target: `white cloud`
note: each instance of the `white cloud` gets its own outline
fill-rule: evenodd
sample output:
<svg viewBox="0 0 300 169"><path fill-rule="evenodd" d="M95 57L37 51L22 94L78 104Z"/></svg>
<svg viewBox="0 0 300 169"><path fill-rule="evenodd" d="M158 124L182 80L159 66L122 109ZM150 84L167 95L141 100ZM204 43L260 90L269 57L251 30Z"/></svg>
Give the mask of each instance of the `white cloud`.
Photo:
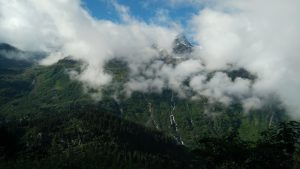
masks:
<svg viewBox="0 0 300 169"><path fill-rule="evenodd" d="M204 4L207 5L214 2L216 0L167 0L167 3L172 6L175 7L184 5L187 6L193 6L191 5L195 6L204 5Z"/></svg>
<svg viewBox="0 0 300 169"><path fill-rule="evenodd" d="M91 87L98 88L110 82L111 77L104 73L103 66L107 60L117 57L124 57L135 62L140 62L151 59L156 53L150 46L154 43L163 48L169 48L172 42L172 38L177 34L175 30L145 23L137 21L129 16L129 9L115 2L114 5L126 23L120 24L105 20L97 20L90 16L81 6L79 0L53 0L49 1L31 0L25 0L21 1L15 0L0 0L0 38L1 40L14 45L22 49L31 50L45 50L49 52L55 52L41 62L46 65L51 64L65 56L71 55L76 59L84 60L88 65L82 74L78 74L78 79L83 81Z"/></svg>
<svg viewBox="0 0 300 169"><path fill-rule="evenodd" d="M181 30L176 24L158 25L153 23L162 23L170 21L167 11L161 11L157 13L157 20L149 24L131 17L129 8L113 1L113 5L119 13L123 21L122 23L115 23L111 21L95 19L81 7L80 0L53 0L49 1L33 0L0 0L0 40L26 50L42 50L51 53L42 63L46 65L54 63L65 56L73 55L73 58L85 61L87 65L81 74L72 74L72 77L83 82L86 87L100 89L111 81L111 76L105 73L103 66L109 60L116 57L121 58L129 63L130 72L130 79L126 86L127 92L138 91L149 92L147 91L159 92L165 87L170 88L178 92L180 96L185 97L188 90L192 90L197 96L204 95L214 100L229 103L233 97L241 99L245 108L250 109L260 104L263 97L273 92L277 92L294 116L300 117L300 107L298 103L299 98L300 82L298 77L300 60L299 56L300 44L300 19L300 0L255 0L249 1L241 0L188 1L170 0L173 4L191 3L204 4L209 5L190 20L190 27L186 28L188 32L194 32L190 35L200 46L195 47L194 52L184 61L177 65L167 64L155 59L159 58L161 53L168 55L172 52L172 40ZM259 76L255 83L249 80L238 78L233 81L224 73L219 71L222 70L243 67ZM207 77L212 70L216 72L208 82ZM157 49L153 48L153 44L157 44ZM183 83L189 82L189 86Z"/></svg>
<svg viewBox="0 0 300 169"><path fill-rule="evenodd" d="M201 44L202 50L198 50L208 69L213 70L227 68L229 63L240 67L244 67L257 74L259 78L253 88L256 93L260 95L270 92L277 92L281 97L290 110L296 116L300 117L299 97L297 93L300 89L300 84L297 75L300 71L299 66L300 60L299 56L300 38L300 20L296 17L300 15L300 1L294 0L288 0L284 1L278 0L255 0L251 1L239 0L218 1L217 5L211 8L202 11L192 19L195 34L194 39Z"/></svg>

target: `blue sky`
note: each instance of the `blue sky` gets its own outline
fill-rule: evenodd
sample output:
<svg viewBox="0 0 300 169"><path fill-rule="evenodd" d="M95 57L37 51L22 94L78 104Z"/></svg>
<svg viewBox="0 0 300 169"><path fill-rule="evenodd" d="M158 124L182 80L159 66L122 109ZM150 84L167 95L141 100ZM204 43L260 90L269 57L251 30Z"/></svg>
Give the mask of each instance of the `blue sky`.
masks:
<svg viewBox="0 0 300 169"><path fill-rule="evenodd" d="M192 17L192 15L197 13L201 7L198 5L188 3L172 4L170 0L119 0L115 2L117 2L122 5L127 6L130 10L130 14L136 18L143 21L147 22L151 22L156 19L157 14L160 13L166 14L170 19L179 23L183 26L187 25L187 21ZM115 22L119 22L120 18L118 14L114 8L110 0L82 0L83 6L88 9L88 10L95 18L110 20Z"/></svg>

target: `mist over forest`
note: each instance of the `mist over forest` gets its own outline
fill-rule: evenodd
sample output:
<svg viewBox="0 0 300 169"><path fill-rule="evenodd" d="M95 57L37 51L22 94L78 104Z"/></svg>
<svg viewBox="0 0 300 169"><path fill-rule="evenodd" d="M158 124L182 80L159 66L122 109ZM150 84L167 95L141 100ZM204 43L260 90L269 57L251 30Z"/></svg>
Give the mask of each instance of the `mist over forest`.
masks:
<svg viewBox="0 0 300 169"><path fill-rule="evenodd" d="M53 0L49 1L31 0L0 0L0 139L0 168L161 168L298 168L300 159L299 151L300 115L299 97L300 81L298 77L300 60L300 19L300 1L296 0L210 0L169 0L162 2L151 0L136 2L132 0Z"/></svg>

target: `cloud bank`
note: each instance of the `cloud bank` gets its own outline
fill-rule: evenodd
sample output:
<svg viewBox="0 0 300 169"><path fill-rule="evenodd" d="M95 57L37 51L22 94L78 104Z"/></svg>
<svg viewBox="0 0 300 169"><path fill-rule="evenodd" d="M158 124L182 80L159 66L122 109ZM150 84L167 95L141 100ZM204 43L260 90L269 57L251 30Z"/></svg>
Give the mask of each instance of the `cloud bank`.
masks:
<svg viewBox="0 0 300 169"><path fill-rule="evenodd" d="M106 61L115 57L127 57L141 61L149 59L155 55L151 45L155 43L162 47L167 48L171 43L172 39L176 34L175 30L165 28L136 21L130 17L127 12L127 8L114 2L116 8L126 23L122 24L104 20L98 20L90 16L82 7L79 0L55 0L51 1L29 0L20 1L16 0L1 0L0 3L0 37L1 41L9 43L25 50L40 50L47 51L51 53L48 58L41 62L45 65L54 63L66 56L70 55L77 59L85 60L89 66L77 78L87 83L92 87L97 88L105 84L109 83L111 77L103 72L103 66Z"/></svg>
<svg viewBox="0 0 300 169"><path fill-rule="evenodd" d="M300 2L295 0L279 1L281 0L266 0L262 1L256 0L250 1L236 0L218 1L217 5L212 8L206 9L202 11L192 19L192 26L194 24L195 40L201 44L202 48L198 54L202 59L210 70L221 69L225 69L229 63L246 69L258 75L259 78L253 86L254 95L260 95L272 92L278 93L282 100L292 113L292 115L299 116L300 114L299 99L298 95L300 87L299 79L297 75L300 71L299 67L300 59L299 53L300 41L300 34L299 30L300 26L300 22L297 18L300 14Z"/></svg>
<svg viewBox="0 0 300 169"><path fill-rule="evenodd" d="M182 97L189 97L195 100L205 95L212 101L220 101L224 103L229 103L234 99L240 100L246 109L257 108L270 93L277 93L293 117L300 117L299 95L300 87L300 79L296 76L300 71L299 65L300 61L300 20L296 17L300 16L300 0L255 0L251 1L241 0L214 0L212 4L205 1L198 2L208 6L201 10L190 19L189 24L186 28L171 24L147 23L136 19L130 15L130 9L114 1L111 1L123 20L120 24L107 20L100 20L92 17L81 5L80 0L54 0L50 1L30 0L0 0L0 41L9 43L25 50L45 51L51 54L40 63L46 65L52 64L69 55L76 59L86 61L86 66L83 72L74 76L78 80L82 81L89 88L100 89L111 82L112 76L104 72L104 64L112 58L120 58L128 63L130 70L129 80L126 84L124 90L129 94L135 91L150 92L160 92L165 88L173 89ZM172 50L174 37L181 33L183 28L192 38L195 45L191 54L174 54ZM226 72L240 68L244 68L257 76L256 80L240 77L233 79ZM175 64L166 61L169 57L181 60ZM152 21L161 21L165 18L156 18ZM173 3L183 3L176 0ZM172 22L169 17L168 21Z"/></svg>

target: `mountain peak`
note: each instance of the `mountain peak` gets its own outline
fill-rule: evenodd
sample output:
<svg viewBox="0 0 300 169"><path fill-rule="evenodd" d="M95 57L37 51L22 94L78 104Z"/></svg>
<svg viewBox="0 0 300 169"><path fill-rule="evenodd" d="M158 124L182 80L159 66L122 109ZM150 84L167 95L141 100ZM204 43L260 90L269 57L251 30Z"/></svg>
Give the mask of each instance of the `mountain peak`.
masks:
<svg viewBox="0 0 300 169"><path fill-rule="evenodd" d="M183 54L192 52L192 47L193 47L191 43L189 42L184 34L179 34L179 36L178 34L174 40L173 45L173 52L176 54Z"/></svg>

